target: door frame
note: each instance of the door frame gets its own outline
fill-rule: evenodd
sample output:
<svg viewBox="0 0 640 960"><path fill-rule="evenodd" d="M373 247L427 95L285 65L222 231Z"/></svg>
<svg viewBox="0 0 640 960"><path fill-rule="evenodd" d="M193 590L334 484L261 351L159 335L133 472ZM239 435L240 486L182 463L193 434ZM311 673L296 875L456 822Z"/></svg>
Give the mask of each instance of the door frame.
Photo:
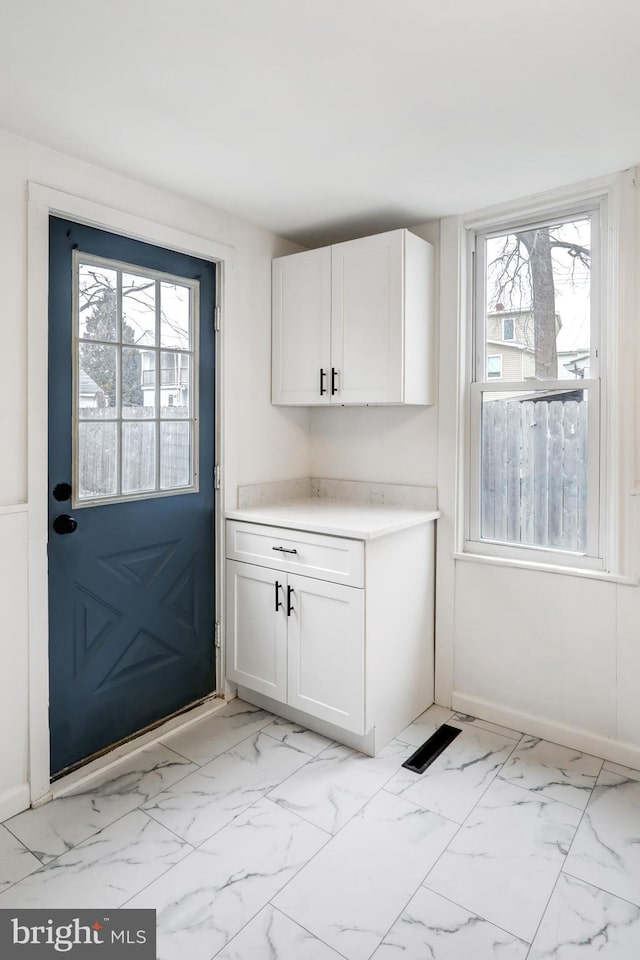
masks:
<svg viewBox="0 0 640 960"><path fill-rule="evenodd" d="M233 297L230 293L235 251L232 246L211 240L34 182L28 181L27 186L27 364L28 384L27 407L28 616L29 620L28 683L29 694L28 771L31 804L44 801L50 794L48 566L47 558L48 528L47 506L48 462L48 355L49 219L52 215L201 258L216 264L216 306L226 322L232 314ZM214 553L216 619L220 623L222 636L224 552L222 533L222 508L224 501L223 470L219 469L221 477L214 509L215 536ZM217 441L216 464L224 463L223 404L224 324L220 322L220 330L216 333L215 435ZM216 690L223 691L224 677L223 647L216 650Z"/></svg>

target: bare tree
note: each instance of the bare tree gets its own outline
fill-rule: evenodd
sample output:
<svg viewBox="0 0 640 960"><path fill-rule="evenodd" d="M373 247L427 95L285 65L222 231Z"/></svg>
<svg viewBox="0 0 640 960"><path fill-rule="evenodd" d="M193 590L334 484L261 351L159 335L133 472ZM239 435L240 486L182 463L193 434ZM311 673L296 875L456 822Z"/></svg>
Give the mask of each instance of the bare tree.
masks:
<svg viewBox="0 0 640 960"><path fill-rule="evenodd" d="M116 373L114 349L111 344L116 340L118 300L115 272L87 266L82 273L79 309L83 337L92 342L82 342L80 346L80 359L82 368L100 388L108 407L116 404ZM141 406L143 402L142 379L142 351L124 348L121 358L121 403L127 406ZM155 327L156 281L141 276L123 275L121 286L121 301L129 307L134 303L139 307L141 316L151 316ZM130 312L129 319L122 307L121 334L123 344L144 347L148 343L146 330ZM164 329L173 331L178 344L189 336L180 321L167 313L161 303L160 319ZM156 345L152 338L150 350Z"/></svg>
<svg viewBox="0 0 640 960"><path fill-rule="evenodd" d="M511 308L521 309L526 303L532 314L535 364L535 377L541 379L555 379L558 375L556 312L554 276L566 274L571 283L576 282L576 269L578 264L588 270L590 265L590 248L563 236L564 223L558 226L546 226L505 235L500 247L488 266L494 285L491 299L493 308L500 304L507 304Z"/></svg>

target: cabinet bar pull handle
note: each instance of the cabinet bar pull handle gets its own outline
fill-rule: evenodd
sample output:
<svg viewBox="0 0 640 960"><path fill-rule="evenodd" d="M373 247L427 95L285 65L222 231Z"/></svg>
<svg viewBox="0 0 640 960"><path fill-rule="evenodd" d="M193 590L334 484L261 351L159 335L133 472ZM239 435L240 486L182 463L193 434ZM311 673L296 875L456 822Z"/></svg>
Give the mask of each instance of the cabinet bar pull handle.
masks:
<svg viewBox="0 0 640 960"><path fill-rule="evenodd" d="M292 605L291 600L294 590L292 586L287 586L287 616L289 617L294 610Z"/></svg>
<svg viewBox="0 0 640 960"><path fill-rule="evenodd" d="M327 389L324 383L324 379L327 375L326 371L321 368L320 371L320 395L322 396L327 393Z"/></svg>
<svg viewBox="0 0 640 960"><path fill-rule="evenodd" d="M332 396L337 393L336 380L338 372L336 368L332 367L331 370L331 394Z"/></svg>
<svg viewBox="0 0 640 960"><path fill-rule="evenodd" d="M276 579L275 584L275 611L278 612L283 606L279 599L279 592L281 585Z"/></svg>
<svg viewBox="0 0 640 960"><path fill-rule="evenodd" d="M297 554L297 548L285 548L281 546L272 546L272 550L290 554Z"/></svg>

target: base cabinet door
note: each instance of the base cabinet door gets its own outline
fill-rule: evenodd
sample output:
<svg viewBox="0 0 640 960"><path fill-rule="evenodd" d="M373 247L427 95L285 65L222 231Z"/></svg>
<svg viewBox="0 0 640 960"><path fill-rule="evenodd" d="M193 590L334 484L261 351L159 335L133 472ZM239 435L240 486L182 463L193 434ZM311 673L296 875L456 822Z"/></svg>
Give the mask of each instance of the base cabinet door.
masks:
<svg viewBox="0 0 640 960"><path fill-rule="evenodd" d="M286 577L276 571L250 564L228 560L226 568L226 582L228 629L227 652L227 676L234 681L282 702L287 700L287 644Z"/></svg>
<svg viewBox="0 0 640 960"><path fill-rule="evenodd" d="M291 613L288 618L288 705L359 734L364 734L364 592L360 589L289 574L288 582Z"/></svg>

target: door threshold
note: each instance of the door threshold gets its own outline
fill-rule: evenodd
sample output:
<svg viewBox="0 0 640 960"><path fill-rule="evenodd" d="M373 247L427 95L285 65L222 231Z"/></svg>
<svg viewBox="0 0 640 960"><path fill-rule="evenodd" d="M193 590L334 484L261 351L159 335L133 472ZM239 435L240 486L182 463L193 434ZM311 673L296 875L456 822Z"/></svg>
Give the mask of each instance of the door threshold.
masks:
<svg viewBox="0 0 640 960"><path fill-rule="evenodd" d="M51 783L51 787L48 794L33 804L34 807L63 796L83 785L123 761L139 753L173 733L184 731L199 721L218 712L227 705L228 701L218 696L213 695L204 701L136 736L116 746Z"/></svg>

